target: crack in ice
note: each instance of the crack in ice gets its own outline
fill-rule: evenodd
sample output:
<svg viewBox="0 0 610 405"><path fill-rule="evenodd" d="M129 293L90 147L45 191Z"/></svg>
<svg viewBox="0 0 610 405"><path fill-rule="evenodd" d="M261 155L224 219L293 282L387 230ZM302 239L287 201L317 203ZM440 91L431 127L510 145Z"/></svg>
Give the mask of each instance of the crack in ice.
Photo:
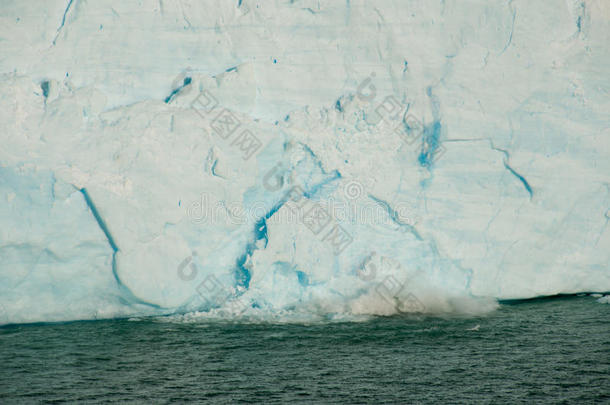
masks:
<svg viewBox="0 0 610 405"><path fill-rule="evenodd" d="M61 31L65 24L67 14L69 11L74 1L75 0L69 0L67 7L65 9L64 14L63 14L61 23L58 29L55 37L53 41L53 45L57 44L56 43L56 41Z"/></svg>
<svg viewBox="0 0 610 405"><path fill-rule="evenodd" d="M77 189L83 196L86 203L98 225L104 234L113 252L112 257L112 273L119 287L128 298L130 300L134 302L152 307L158 309L162 307L145 301L137 297L121 280L117 270L116 255L120 250L117 245L104 220L101 216L96 206L86 188Z"/></svg>

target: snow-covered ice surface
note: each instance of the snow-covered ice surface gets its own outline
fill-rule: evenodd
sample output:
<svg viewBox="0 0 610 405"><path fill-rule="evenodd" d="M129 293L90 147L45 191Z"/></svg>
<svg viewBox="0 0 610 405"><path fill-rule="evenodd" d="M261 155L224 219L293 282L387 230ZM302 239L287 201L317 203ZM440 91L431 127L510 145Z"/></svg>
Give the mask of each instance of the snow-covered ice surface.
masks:
<svg viewBox="0 0 610 405"><path fill-rule="evenodd" d="M528 1L337 0L211 1L167 0L131 2L53 0L24 2L3 1L0 10L0 324L163 314L303 320L338 319L401 312L480 312L495 308L496 300L610 290L610 3L604 0Z"/></svg>

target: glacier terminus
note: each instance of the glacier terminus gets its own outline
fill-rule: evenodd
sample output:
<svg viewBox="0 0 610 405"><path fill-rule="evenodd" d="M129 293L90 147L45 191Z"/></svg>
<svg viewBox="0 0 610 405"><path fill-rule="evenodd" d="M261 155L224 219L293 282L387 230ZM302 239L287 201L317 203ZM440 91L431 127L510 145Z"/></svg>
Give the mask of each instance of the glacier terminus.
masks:
<svg viewBox="0 0 610 405"><path fill-rule="evenodd" d="M401 313L486 313L503 301L564 294L610 293L610 1L457 1L453 0L241 1L205 2L170 0L129 2L54 0L45 2L1 2L0 15L0 324L81 320L157 315L284 320L344 319Z"/></svg>

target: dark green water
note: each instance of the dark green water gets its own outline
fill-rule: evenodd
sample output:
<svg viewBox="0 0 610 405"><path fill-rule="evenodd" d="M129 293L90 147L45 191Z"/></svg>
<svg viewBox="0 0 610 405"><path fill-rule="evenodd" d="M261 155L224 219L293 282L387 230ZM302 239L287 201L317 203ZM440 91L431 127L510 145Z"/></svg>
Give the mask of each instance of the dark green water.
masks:
<svg viewBox="0 0 610 405"><path fill-rule="evenodd" d="M133 322L124 320L45 325L11 326L0 328L0 403L62 402L99 402L122 401L142 403L196 402L223 403L244 402L285 403L290 402L319 403L610 403L610 305L597 303L591 296L531 301L503 306L493 313L477 318L425 318L403 317L378 318L367 322L302 325L207 323L181 323L150 319Z"/></svg>

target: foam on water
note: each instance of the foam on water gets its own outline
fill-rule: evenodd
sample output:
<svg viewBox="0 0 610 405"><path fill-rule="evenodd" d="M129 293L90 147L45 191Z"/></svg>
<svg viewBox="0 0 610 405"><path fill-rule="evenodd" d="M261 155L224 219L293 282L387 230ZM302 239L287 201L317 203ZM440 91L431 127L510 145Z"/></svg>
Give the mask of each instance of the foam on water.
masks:
<svg viewBox="0 0 610 405"><path fill-rule="evenodd" d="M610 304L610 295L607 295L602 297L598 299L597 298L597 302L604 304Z"/></svg>

